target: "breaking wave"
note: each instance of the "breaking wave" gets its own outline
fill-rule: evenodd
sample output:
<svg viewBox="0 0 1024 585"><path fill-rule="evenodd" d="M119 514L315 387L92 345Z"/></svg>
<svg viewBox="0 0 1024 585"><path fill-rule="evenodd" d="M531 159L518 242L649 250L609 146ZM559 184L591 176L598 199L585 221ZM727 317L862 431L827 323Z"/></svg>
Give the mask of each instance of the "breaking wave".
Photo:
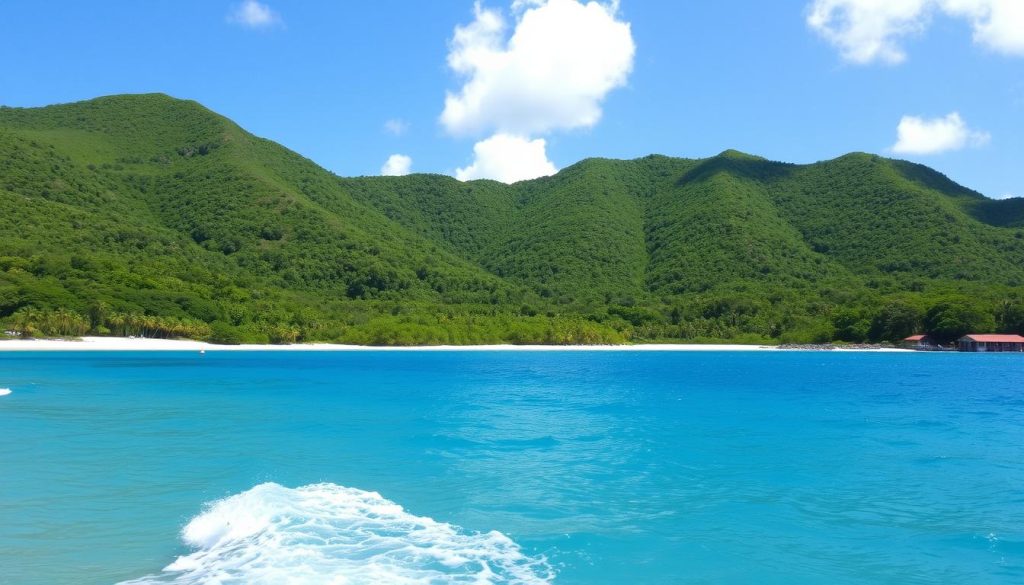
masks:
<svg viewBox="0 0 1024 585"><path fill-rule="evenodd" d="M208 505L205 511L190 521L182 532L182 539L194 552L176 559L161 573L126 582L122 585L174 584L191 585L282 584L387 585L452 584L493 585L548 585L554 580L554 572L545 558L525 555L517 544L500 532L470 533L452 525L412 514L376 493L325 483L290 489L274 483L266 483Z"/></svg>

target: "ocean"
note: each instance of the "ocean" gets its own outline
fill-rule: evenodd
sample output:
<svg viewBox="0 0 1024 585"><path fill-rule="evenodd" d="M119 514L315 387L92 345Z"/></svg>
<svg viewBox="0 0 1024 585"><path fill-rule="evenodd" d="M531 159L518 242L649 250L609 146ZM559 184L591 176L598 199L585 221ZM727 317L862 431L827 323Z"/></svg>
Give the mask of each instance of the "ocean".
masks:
<svg viewBox="0 0 1024 585"><path fill-rule="evenodd" d="M0 387L13 390L0 398L0 583L13 585L164 584L739 584L1024 584L1024 355L819 352L459 352L210 352L0 353Z"/></svg>

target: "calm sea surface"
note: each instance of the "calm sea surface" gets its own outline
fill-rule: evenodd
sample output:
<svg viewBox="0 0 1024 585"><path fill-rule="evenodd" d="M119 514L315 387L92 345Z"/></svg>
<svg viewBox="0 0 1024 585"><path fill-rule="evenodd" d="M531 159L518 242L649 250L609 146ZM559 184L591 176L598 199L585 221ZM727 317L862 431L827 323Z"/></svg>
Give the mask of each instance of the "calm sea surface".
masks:
<svg viewBox="0 0 1024 585"><path fill-rule="evenodd" d="M0 385L14 392L0 398L0 583L15 585L143 583L288 583L731 584L1024 583L1024 355L824 353L642 353L624 352L76 353L0 353Z"/></svg>

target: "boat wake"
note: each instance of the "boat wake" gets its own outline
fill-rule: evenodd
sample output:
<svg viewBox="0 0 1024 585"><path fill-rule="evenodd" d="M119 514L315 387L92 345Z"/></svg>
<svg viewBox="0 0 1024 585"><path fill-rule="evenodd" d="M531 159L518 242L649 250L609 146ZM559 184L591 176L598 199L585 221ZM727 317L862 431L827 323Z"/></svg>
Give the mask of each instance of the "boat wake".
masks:
<svg viewBox="0 0 1024 585"><path fill-rule="evenodd" d="M469 533L449 524L413 515L376 493L325 483L291 489L270 482L210 504L182 530L182 540L195 551L172 562L161 573L125 582L121 585L177 584L186 585L342 584L347 585L395 584L549 585L555 573L545 558L526 556L515 542L499 532Z"/></svg>

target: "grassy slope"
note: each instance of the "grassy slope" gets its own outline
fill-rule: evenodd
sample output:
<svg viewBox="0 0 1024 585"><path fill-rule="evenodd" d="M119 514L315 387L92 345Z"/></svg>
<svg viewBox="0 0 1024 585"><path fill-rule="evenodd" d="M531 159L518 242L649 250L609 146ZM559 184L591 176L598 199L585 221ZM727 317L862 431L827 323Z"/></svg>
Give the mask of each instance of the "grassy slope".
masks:
<svg viewBox="0 0 1024 585"><path fill-rule="evenodd" d="M704 161L653 156L631 161L588 159L550 177L508 186L489 181L461 182L437 175L342 179L272 142L255 137L198 104L155 95L113 97L39 109L0 109L0 291L0 319L25 306L83 311L99 299L116 310L223 322L257 336L269 323L301 327L306 337L379 341L578 340L587 335L647 337L784 337L788 331L828 335L838 305L849 305L866 314L872 307L897 298L925 309L939 297L978 295L992 307L1017 301L1024 278L1024 210L1018 200L992 202L923 166L858 153L814 165L788 165L730 151Z"/></svg>

